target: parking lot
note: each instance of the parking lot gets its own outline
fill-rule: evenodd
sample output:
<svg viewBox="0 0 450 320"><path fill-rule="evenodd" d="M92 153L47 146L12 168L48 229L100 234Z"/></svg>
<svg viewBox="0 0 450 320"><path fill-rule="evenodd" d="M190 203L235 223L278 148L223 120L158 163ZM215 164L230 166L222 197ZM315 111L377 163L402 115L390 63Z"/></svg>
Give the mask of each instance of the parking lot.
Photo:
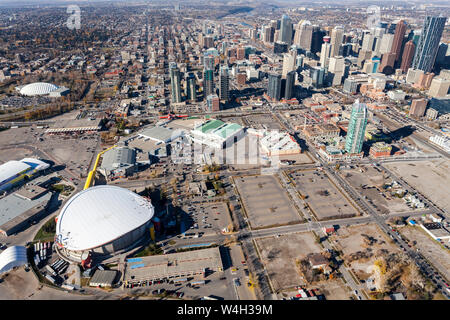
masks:
<svg viewBox="0 0 450 320"><path fill-rule="evenodd" d="M343 193L334 186L325 172L323 172L312 170L301 170L290 173L290 175L296 184L296 188L317 217L320 220L325 220L352 217L358 215L358 212L344 196Z"/></svg>
<svg viewBox="0 0 450 320"><path fill-rule="evenodd" d="M226 279L222 273L213 273L205 278L205 284L191 286L190 284L204 280L195 278L188 281L175 284L170 284L166 282L159 284L154 284L144 287L136 287L132 289L124 289L128 295L141 295L156 296L157 299L160 294L159 298L168 293L183 293L182 297L177 297L176 294L169 294L167 298L180 298L190 300L196 300L205 296L209 296L211 295L228 300L234 299L232 292Z"/></svg>
<svg viewBox="0 0 450 320"><path fill-rule="evenodd" d="M267 175L262 176L255 176L235 177L234 180L247 214L251 227L255 229L265 227L271 226L291 224L300 222L300 217L298 212L292 203L286 192L277 180L275 176Z"/></svg>
<svg viewBox="0 0 450 320"><path fill-rule="evenodd" d="M231 224L231 220L227 204L223 202L215 202L211 203L192 203L188 205L183 205L181 210L186 213L188 218L184 221L186 229L186 236L191 233L200 234L204 236L220 234L221 230L225 228Z"/></svg>
<svg viewBox="0 0 450 320"><path fill-rule="evenodd" d="M304 258L310 253L318 253L322 252L322 248L316 242L313 234L309 232L303 232L294 234L282 235L279 237L270 237L256 240L257 246L263 263L268 273L272 286L275 291L291 288L301 285L305 285L298 272L295 260Z"/></svg>

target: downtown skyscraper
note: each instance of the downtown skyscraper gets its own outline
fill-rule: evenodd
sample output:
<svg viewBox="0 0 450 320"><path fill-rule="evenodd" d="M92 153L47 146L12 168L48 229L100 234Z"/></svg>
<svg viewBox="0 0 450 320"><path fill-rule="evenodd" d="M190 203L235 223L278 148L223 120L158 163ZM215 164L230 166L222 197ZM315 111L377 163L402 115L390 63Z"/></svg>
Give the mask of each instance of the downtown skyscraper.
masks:
<svg viewBox="0 0 450 320"><path fill-rule="evenodd" d="M340 26L334 27L331 33L331 39L330 43L332 47L331 48L331 52L330 57L334 57L339 55L339 50L342 44L343 39L344 35L344 29Z"/></svg>
<svg viewBox="0 0 450 320"><path fill-rule="evenodd" d="M279 40L288 44L289 46L292 42L293 26L291 19L287 15L283 15L281 20L280 29L280 33Z"/></svg>
<svg viewBox="0 0 450 320"><path fill-rule="evenodd" d="M417 45L415 54L412 66L414 69L418 69L427 72L431 72L433 68L436 58L439 46L440 41L445 25L447 17L426 16L421 35L419 41Z"/></svg>
<svg viewBox="0 0 450 320"><path fill-rule="evenodd" d="M306 52L311 50L312 37L313 31L313 26L307 21L305 21L298 25L295 31L294 42L295 45L299 46L302 50Z"/></svg>
<svg viewBox="0 0 450 320"><path fill-rule="evenodd" d="M406 23L402 20L400 20L397 24L395 30L393 42L392 41L391 53L395 54L395 61L397 62L401 58L402 46L406 30Z"/></svg>
<svg viewBox="0 0 450 320"><path fill-rule="evenodd" d="M281 74L269 73L268 78L268 86L267 95L273 100L279 101L281 97Z"/></svg>
<svg viewBox="0 0 450 320"><path fill-rule="evenodd" d="M361 153L363 144L368 117L367 107L364 103L360 103L358 99L353 105L350 120L348 127L345 146L346 151L351 154L356 153Z"/></svg>
<svg viewBox="0 0 450 320"><path fill-rule="evenodd" d="M410 40L405 44L402 59L400 68L405 74L411 66L411 63L414 55L415 47L415 46L412 40Z"/></svg>

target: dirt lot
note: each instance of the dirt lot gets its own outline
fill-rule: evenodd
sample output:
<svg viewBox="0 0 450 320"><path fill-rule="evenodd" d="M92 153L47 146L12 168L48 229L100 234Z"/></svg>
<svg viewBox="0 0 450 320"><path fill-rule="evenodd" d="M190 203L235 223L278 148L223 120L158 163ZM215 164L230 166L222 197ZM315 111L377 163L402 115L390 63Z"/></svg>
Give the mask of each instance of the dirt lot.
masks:
<svg viewBox="0 0 450 320"><path fill-rule="evenodd" d="M344 258L348 264L353 269L360 279L367 279L372 272L372 268L376 259L378 250L383 249L387 250L390 252L401 252L399 248L393 243L391 239L384 234L375 224L366 224L364 225L356 225L348 227L339 228L336 235L332 236L332 238L337 244L338 249L342 250L344 254ZM349 260L349 255L353 254L359 251L367 252L368 249L372 255L371 257L362 258L351 262ZM366 244L364 234L374 239L373 245Z"/></svg>
<svg viewBox="0 0 450 320"><path fill-rule="evenodd" d="M352 294L348 288L343 281L344 280L338 279L334 279L336 280L331 280L324 282L319 283L318 285L314 286L314 288L318 288L325 296L326 300L349 300L352 295Z"/></svg>
<svg viewBox="0 0 450 320"><path fill-rule="evenodd" d="M448 211L450 210L450 198L448 195L448 188L443 188L443 186L450 186L450 160L435 160L433 161L423 161L411 163L406 162L392 163L385 164L386 167L403 178L404 180L418 191L425 195L437 205Z"/></svg>
<svg viewBox="0 0 450 320"><path fill-rule="evenodd" d="M320 293L324 295L326 300L349 300L352 295L349 289L342 279L335 279L333 280L329 280L324 282L320 282L310 287L305 287L305 290L318 289ZM294 297L298 294L298 290L292 290L284 292L278 294L279 299L285 298L289 299L290 297Z"/></svg>
<svg viewBox="0 0 450 320"><path fill-rule="evenodd" d="M416 241L415 247L419 249L422 254L428 259L441 271L443 276L445 276L448 281L450 281L450 251L444 248L436 241L432 239L420 227L406 226L408 227L399 228L399 232L412 242Z"/></svg>
<svg viewBox="0 0 450 320"><path fill-rule="evenodd" d="M72 294L67 292L49 288L44 286L40 288L41 286L31 271L27 272L22 268L18 268L17 270L9 272L8 275L2 283L0 283L0 300L21 300L26 299L51 300L55 299L59 300L90 299L94 299L95 297L87 295Z"/></svg>
<svg viewBox="0 0 450 320"><path fill-rule="evenodd" d="M298 233L281 236L279 238L271 237L260 239L256 241L262 260L268 272L272 284L275 291L291 288L300 285L305 285L298 273L296 265L296 259L304 258L308 253L318 253L322 252L322 248L316 242L312 233L307 232L305 233Z"/></svg>
<svg viewBox="0 0 450 320"><path fill-rule="evenodd" d="M305 200L316 215L319 220L324 220L332 218L349 217L358 215L358 211L349 203L343 195L330 181L327 175L323 172L311 170L305 171L297 171L290 174L296 185L297 190L305 197Z"/></svg>
<svg viewBox="0 0 450 320"><path fill-rule="evenodd" d="M252 228L256 228L300 222L300 217L298 212L292 203L286 192L274 176L268 175L258 176L235 177L234 179L247 213Z"/></svg>
<svg viewBox="0 0 450 320"><path fill-rule="evenodd" d="M382 173L375 168L370 166L360 166L364 172L361 172L360 169L349 169L341 170L341 176L349 182L353 188L355 188L358 192L372 201L378 212L384 214L406 212L412 210L403 199L396 198L384 193L380 194L382 184L392 182L392 179L388 177L383 177Z"/></svg>

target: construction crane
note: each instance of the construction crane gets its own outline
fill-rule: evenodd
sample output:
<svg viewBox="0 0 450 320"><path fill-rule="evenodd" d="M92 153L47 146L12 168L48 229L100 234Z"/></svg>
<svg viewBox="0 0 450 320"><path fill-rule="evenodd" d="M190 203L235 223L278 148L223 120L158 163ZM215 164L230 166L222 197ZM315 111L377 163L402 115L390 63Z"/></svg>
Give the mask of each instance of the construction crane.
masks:
<svg viewBox="0 0 450 320"><path fill-rule="evenodd" d="M89 173L83 190L85 190L92 186L94 181L95 175L101 156L106 152L118 146L116 145L113 146L103 151L98 154L93 168Z"/></svg>

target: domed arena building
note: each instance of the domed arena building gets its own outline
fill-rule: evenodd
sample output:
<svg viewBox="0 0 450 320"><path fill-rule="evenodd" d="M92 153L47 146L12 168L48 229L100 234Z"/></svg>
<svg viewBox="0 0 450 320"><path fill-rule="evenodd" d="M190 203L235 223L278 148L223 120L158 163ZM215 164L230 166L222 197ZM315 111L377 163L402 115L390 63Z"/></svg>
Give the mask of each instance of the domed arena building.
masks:
<svg viewBox="0 0 450 320"><path fill-rule="evenodd" d="M49 83L39 82L35 82L37 83L33 83L23 86L20 90L20 94L27 96L47 95L54 91L58 89L59 87L53 84Z"/></svg>
<svg viewBox="0 0 450 320"><path fill-rule="evenodd" d="M154 208L150 201L129 190L115 186L102 185L89 188L80 192L74 196L65 204L57 218L55 243L60 254L72 261L81 262L91 255L100 256L111 256L119 252L123 252L133 248L141 241L149 229L154 212Z"/></svg>
<svg viewBox="0 0 450 320"><path fill-rule="evenodd" d="M37 96L41 96L58 97L66 95L71 91L67 88L62 86L61 87L54 84L42 82L31 83L23 86L16 87L16 89L21 95L30 97Z"/></svg>

